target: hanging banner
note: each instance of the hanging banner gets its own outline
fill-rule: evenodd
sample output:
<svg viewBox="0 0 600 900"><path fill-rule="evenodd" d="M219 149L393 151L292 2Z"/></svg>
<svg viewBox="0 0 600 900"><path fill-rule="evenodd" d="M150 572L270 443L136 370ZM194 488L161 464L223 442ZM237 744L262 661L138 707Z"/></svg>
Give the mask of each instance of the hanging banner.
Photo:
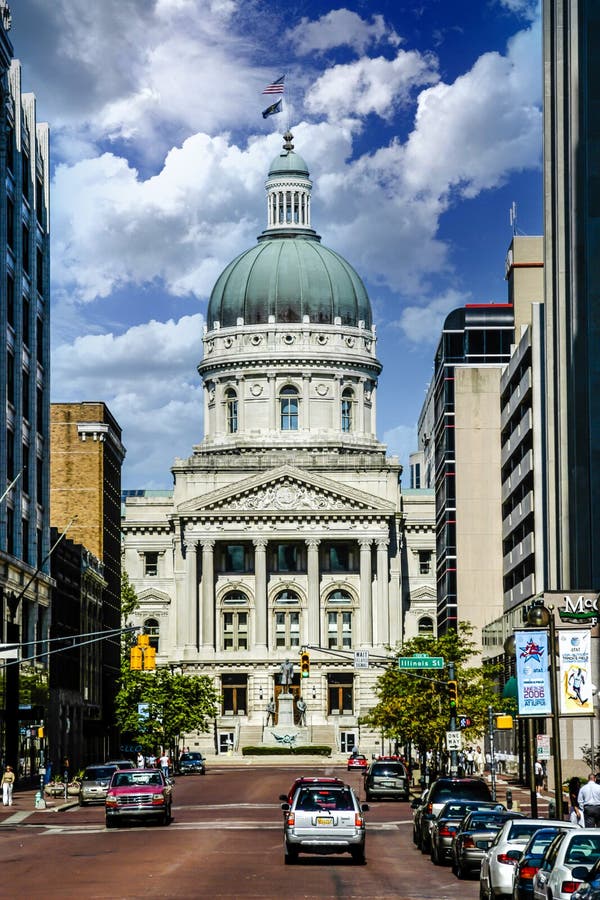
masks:
<svg viewBox="0 0 600 900"><path fill-rule="evenodd" d="M558 632L559 642L560 675L559 680L559 703L560 713L566 715L593 715L593 701L591 677L591 633L589 629L583 630L562 630Z"/></svg>
<svg viewBox="0 0 600 900"><path fill-rule="evenodd" d="M546 630L536 630L528 629L524 631L515 631L516 667L518 694L519 716L548 716L552 714L548 649L548 634Z"/></svg>

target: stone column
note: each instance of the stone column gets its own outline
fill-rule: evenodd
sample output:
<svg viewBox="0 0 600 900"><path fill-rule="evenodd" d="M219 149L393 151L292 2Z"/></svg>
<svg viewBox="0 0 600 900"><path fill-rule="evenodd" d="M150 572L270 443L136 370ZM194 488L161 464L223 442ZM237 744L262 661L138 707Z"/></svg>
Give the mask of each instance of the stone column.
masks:
<svg viewBox="0 0 600 900"><path fill-rule="evenodd" d="M370 432L369 431L367 420L367 415L365 395L365 379L361 378L359 382L358 407L357 425L361 433L365 434Z"/></svg>
<svg viewBox="0 0 600 900"><path fill-rule="evenodd" d="M360 644L365 645L372 646L373 640L373 620L372 597L371 552L372 539L362 539L358 541L360 548L360 603L361 627Z"/></svg>
<svg viewBox="0 0 600 900"><path fill-rule="evenodd" d="M377 633L375 637L375 643L381 645L387 645L389 642L389 579L388 552L389 540L380 538L377 542L377 617Z"/></svg>
<svg viewBox="0 0 600 900"><path fill-rule="evenodd" d="M266 554L268 541L264 538L253 539L255 567L255 613L256 617L255 630L255 638L256 648L266 653L267 649L267 636L268 632L267 621L267 577Z"/></svg>
<svg viewBox="0 0 600 900"><path fill-rule="evenodd" d="M274 375L269 375L268 378L269 402L269 427L271 431L275 431L279 428L277 417L278 413L277 404L277 400L276 381Z"/></svg>
<svg viewBox="0 0 600 900"><path fill-rule="evenodd" d="M191 539L186 539L185 571L186 579L186 598L185 609L180 626L181 634L178 634L178 645L188 650L196 650L198 639L198 583L197 560L197 543Z"/></svg>
<svg viewBox="0 0 600 900"><path fill-rule="evenodd" d="M310 430L311 425L310 418L310 376L305 374L303 377L303 389L301 415L299 425L301 430Z"/></svg>
<svg viewBox="0 0 600 900"><path fill-rule="evenodd" d="M307 626L303 630L309 644L320 647L320 623L321 619L320 608L320 584L319 561L319 546L321 542L317 539L311 538L306 541L307 549L308 602L307 617Z"/></svg>
<svg viewBox="0 0 600 900"><path fill-rule="evenodd" d="M202 550L202 645L204 650L213 650L215 645L215 606L214 583L214 540L204 540L201 542Z"/></svg>

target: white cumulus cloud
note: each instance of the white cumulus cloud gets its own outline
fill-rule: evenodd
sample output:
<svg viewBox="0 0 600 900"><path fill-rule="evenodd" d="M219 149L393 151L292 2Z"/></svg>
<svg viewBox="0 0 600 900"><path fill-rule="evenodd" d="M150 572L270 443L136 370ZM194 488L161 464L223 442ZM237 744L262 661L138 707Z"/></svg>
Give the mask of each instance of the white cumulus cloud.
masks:
<svg viewBox="0 0 600 900"><path fill-rule="evenodd" d="M470 295L455 289L450 289L439 296L428 299L418 305L404 307L398 320L390 324L399 328L412 343L419 344L435 344L439 339L445 318L454 309L464 306L469 300Z"/></svg>
<svg viewBox="0 0 600 900"><path fill-rule="evenodd" d="M296 53L301 56L316 52L322 52L336 47L349 46L359 53L364 53L370 45L385 42L395 46L400 43L400 39L394 29L387 25L382 15L373 15L370 22L362 18L355 12L344 8L331 11L317 19L312 21L305 17L293 28L288 30L286 35L294 46Z"/></svg>

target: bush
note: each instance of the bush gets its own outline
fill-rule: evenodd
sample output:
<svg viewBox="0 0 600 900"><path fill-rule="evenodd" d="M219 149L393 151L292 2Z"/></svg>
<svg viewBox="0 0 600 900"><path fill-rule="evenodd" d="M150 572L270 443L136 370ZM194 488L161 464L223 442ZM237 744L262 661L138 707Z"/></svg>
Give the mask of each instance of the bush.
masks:
<svg viewBox="0 0 600 900"><path fill-rule="evenodd" d="M283 755L287 756L308 755L330 756L332 751L332 747L323 745L307 746L298 746L294 748L275 746L247 746L242 748L242 756L249 756Z"/></svg>

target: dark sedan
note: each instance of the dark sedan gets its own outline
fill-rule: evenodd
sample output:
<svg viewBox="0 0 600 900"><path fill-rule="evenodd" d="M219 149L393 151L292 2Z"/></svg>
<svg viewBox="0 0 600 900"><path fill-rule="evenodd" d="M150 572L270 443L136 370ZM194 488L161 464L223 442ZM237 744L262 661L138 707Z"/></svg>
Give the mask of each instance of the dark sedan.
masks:
<svg viewBox="0 0 600 900"><path fill-rule="evenodd" d="M196 774L205 775L206 771L205 764L205 760L200 752L185 752L180 755L177 768L179 775Z"/></svg>
<svg viewBox="0 0 600 900"><path fill-rule="evenodd" d="M540 866L545 851L554 838L562 829L558 826L542 828L533 835L523 850L515 870L513 893L514 900L531 900L533 896L533 879Z"/></svg>
<svg viewBox="0 0 600 900"><path fill-rule="evenodd" d="M507 820L512 819L525 818L522 813L509 811L487 810L469 812L464 819L454 837L452 844L452 868L455 875L459 878L468 878L471 874L479 872L483 855L499 831Z"/></svg>
<svg viewBox="0 0 600 900"><path fill-rule="evenodd" d="M444 865L450 863L452 859L452 842L461 822L469 812L477 810L489 810L504 811L504 805L492 802L484 802L473 800L457 800L447 802L431 824L430 837L431 848L430 853L432 862L436 865Z"/></svg>

